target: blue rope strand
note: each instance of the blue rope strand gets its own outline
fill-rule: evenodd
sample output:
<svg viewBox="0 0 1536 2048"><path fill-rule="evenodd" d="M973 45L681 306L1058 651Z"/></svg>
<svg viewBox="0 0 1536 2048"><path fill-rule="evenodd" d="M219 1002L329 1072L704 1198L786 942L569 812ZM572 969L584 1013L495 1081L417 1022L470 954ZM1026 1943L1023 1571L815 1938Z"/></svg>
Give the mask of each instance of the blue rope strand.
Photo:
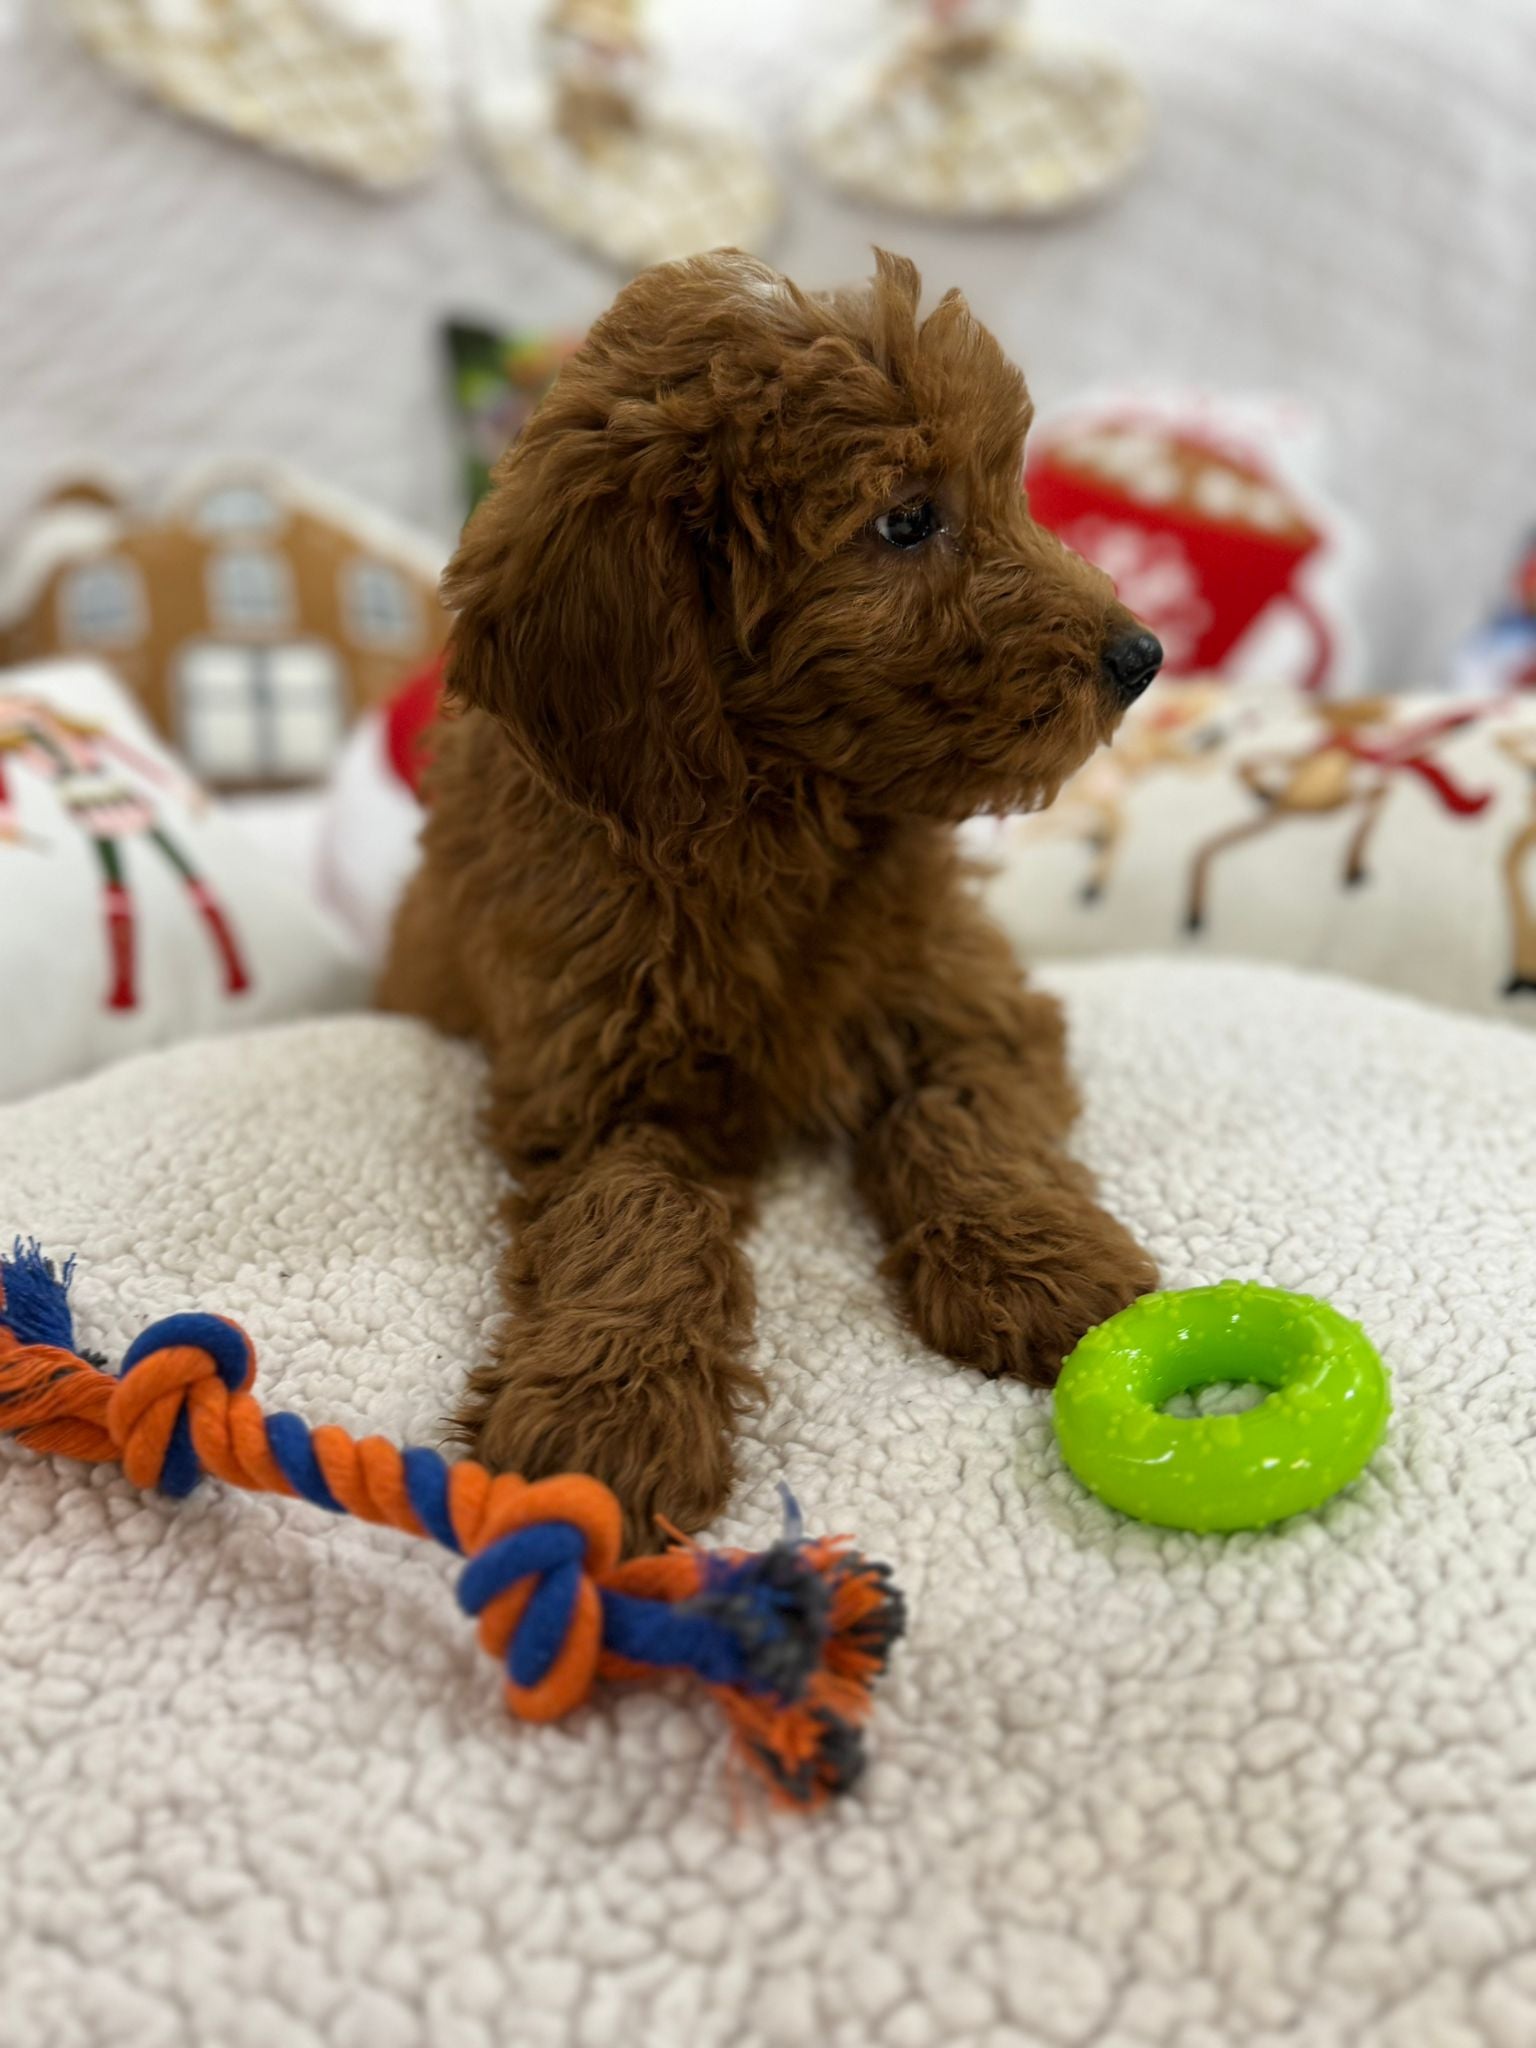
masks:
<svg viewBox="0 0 1536 2048"><path fill-rule="evenodd" d="M536 1582L508 1649L507 1668L514 1682L525 1688L537 1685L550 1671L563 1645L572 1622L582 1577L582 1561L579 1557L545 1572Z"/></svg>
<svg viewBox="0 0 1536 2048"><path fill-rule="evenodd" d="M459 1578L458 1599L466 1614L478 1615L489 1602L525 1578L533 1578L533 1588L508 1651L508 1670L515 1683L526 1688L538 1684L551 1669L570 1629L579 1592L586 1547L583 1533L570 1523L552 1519L517 1530L489 1544L471 1560Z"/></svg>
<svg viewBox="0 0 1536 2048"><path fill-rule="evenodd" d="M336 1499L325 1480L312 1447L310 1428L298 1416L288 1411L267 1415L265 1424L268 1443L280 1470L299 1495L312 1503L338 1515L346 1513L343 1504Z"/></svg>
<svg viewBox="0 0 1536 2048"><path fill-rule="evenodd" d="M632 1661L653 1667L690 1670L708 1683L744 1687L751 1678L740 1641L708 1617L670 1604L604 1589L600 1592L604 1610L603 1646Z"/></svg>
<svg viewBox="0 0 1536 2048"><path fill-rule="evenodd" d="M194 1490L204 1471L192 1441L189 1412L184 1402L177 1414L155 1489L170 1498L183 1499Z"/></svg>
<svg viewBox="0 0 1536 2048"><path fill-rule="evenodd" d="M439 1453L427 1447L410 1447L402 1452L402 1462L408 1499L422 1526L435 1541L456 1554L463 1553L449 1513L449 1466Z"/></svg>
<svg viewBox="0 0 1536 2048"><path fill-rule="evenodd" d="M233 1392L243 1385L252 1363L251 1347L246 1334L221 1316L192 1311L173 1314L148 1325L128 1348L119 1371L124 1376L149 1355L165 1349L186 1347L202 1350L212 1358L222 1382Z"/></svg>
<svg viewBox="0 0 1536 2048"><path fill-rule="evenodd" d="M585 1557L585 1538L575 1526L565 1521L546 1521L521 1528L487 1545L468 1562L458 1581L458 1600L465 1613L477 1616L490 1601L527 1575L543 1573Z"/></svg>

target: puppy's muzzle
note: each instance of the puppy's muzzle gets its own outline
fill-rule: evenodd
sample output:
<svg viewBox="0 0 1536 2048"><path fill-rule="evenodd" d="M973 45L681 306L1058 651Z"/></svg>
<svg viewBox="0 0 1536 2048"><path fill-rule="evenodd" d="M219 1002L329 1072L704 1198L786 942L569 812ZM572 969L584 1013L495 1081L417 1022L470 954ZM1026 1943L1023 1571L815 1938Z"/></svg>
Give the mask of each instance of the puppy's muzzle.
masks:
<svg viewBox="0 0 1536 2048"><path fill-rule="evenodd" d="M1163 649L1157 638L1143 628L1118 636L1106 644L1101 656L1101 665L1105 679L1118 698L1127 705L1135 701L1153 681L1163 662Z"/></svg>

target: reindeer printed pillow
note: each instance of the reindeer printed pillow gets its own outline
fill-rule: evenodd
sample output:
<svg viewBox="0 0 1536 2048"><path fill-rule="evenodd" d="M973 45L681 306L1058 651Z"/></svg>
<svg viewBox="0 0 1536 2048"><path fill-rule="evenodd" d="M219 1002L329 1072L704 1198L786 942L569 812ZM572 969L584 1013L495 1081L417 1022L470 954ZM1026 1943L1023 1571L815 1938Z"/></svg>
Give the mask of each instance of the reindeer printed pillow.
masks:
<svg viewBox="0 0 1536 2048"><path fill-rule="evenodd" d="M1441 1003L1536 1025L1536 694L1489 700L1420 695L1324 700L1286 691L1195 681L1157 685L1135 709L1111 747L1092 759L1047 812L966 827L989 868L988 903L1016 941L1032 958L1175 949L1195 955L1240 954L1336 972Z"/></svg>
<svg viewBox="0 0 1536 2048"><path fill-rule="evenodd" d="M109 672L89 662L54 662L0 670L0 1072L0 1100L20 1097L132 1053L186 1037L353 1006L364 999L364 977L339 929L243 837L237 824L192 781Z"/></svg>

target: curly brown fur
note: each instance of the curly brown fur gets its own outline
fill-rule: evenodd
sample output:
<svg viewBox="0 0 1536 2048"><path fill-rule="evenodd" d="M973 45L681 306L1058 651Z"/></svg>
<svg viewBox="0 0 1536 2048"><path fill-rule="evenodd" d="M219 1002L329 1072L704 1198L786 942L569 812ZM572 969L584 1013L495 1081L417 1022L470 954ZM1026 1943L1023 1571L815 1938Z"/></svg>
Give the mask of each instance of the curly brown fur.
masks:
<svg viewBox="0 0 1536 2048"><path fill-rule="evenodd" d="M953 293L921 322L913 266L883 254L870 289L812 298L753 260L726 252L648 271L621 292L508 454L446 577L455 716L442 728L421 869L401 909L381 1000L483 1041L492 1062L488 1133L519 1183L502 1279L514 1316L469 1388L460 1424L485 1459L533 1475L568 1466L595 1471L620 1491L631 1541L651 1541L657 1515L697 1528L727 1497L733 1419L762 1389L749 1363L753 1284L739 1243L754 1177L773 1148L797 1136L851 1138L860 1187L891 1246L887 1264L921 1337L962 1362L1047 1383L1080 1333L1153 1283L1153 1268L1062 1148L1076 1108L1057 1005L1026 987L1007 946L972 901L950 826L976 810L1045 802L1116 724L1125 704L1102 670L1105 645L1136 629L1101 575L1031 523L1018 480L1030 406L1022 378Z"/></svg>

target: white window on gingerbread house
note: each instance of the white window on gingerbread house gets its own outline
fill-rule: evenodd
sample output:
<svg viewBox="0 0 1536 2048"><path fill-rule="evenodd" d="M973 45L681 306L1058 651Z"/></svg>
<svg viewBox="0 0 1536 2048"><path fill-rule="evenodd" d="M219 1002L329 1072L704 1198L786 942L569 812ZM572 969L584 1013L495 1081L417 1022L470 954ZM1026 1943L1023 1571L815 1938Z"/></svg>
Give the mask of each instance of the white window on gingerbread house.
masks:
<svg viewBox="0 0 1536 2048"><path fill-rule="evenodd" d="M209 556L206 570L208 605L215 630L230 633L276 633L291 629L294 615L293 577L285 557L264 549L227 548Z"/></svg>
<svg viewBox="0 0 1536 2048"><path fill-rule="evenodd" d="M128 647L141 638L147 624L147 608L142 580L136 564L114 557L82 563L68 571L60 582L57 598L60 639L63 646Z"/></svg>
<svg viewBox="0 0 1536 2048"><path fill-rule="evenodd" d="M272 533L281 522L283 515L272 495L259 485L248 482L231 482L209 492L198 504L194 517L195 528L206 535L222 537L234 535Z"/></svg>
<svg viewBox="0 0 1536 2048"><path fill-rule="evenodd" d="M350 637L361 647L391 651L407 651L418 643L421 626L419 598L408 579L394 566L375 558L357 557L345 563L341 573L342 610Z"/></svg>
<svg viewBox="0 0 1536 2048"><path fill-rule="evenodd" d="M336 651L320 641L296 641L256 647L202 640L183 649L176 673L176 714L179 743L195 772L205 779L234 784L278 784L314 781L328 770L339 748L344 726L344 679Z"/></svg>

